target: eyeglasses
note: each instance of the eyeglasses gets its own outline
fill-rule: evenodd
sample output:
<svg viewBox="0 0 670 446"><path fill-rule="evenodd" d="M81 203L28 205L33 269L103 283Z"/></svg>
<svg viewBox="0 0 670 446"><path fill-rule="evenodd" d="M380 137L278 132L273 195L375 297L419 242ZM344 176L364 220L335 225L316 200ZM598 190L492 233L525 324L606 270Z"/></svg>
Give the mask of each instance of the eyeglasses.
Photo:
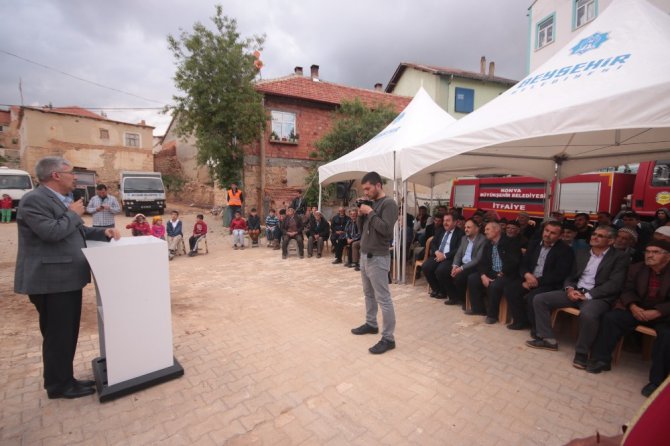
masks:
<svg viewBox="0 0 670 446"><path fill-rule="evenodd" d="M52 173L68 174L73 175L74 175L74 172L72 171L56 171Z"/></svg>

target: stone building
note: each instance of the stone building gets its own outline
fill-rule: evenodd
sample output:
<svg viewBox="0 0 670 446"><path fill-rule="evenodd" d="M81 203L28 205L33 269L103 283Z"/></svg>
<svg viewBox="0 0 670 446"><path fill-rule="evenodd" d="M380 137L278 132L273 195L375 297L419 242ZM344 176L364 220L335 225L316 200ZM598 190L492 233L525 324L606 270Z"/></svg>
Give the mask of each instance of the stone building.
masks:
<svg viewBox="0 0 670 446"><path fill-rule="evenodd" d="M305 181L310 168L319 162L309 155L316 150L315 143L331 129L334 112L343 101L358 99L364 104L372 108L380 104L390 104L398 113L411 101L411 97L394 95L383 92L379 83L375 90L350 87L325 81L319 78L319 66L313 64L309 75L304 75L302 67L296 67L293 74L281 78L258 81L256 88L262 95L268 119L266 129L256 142L245 148L243 180L242 187L246 195L245 208L255 207L266 210L271 205L281 206L283 202L289 202L298 192L306 187ZM192 137L185 141L176 136L173 120L163 141L163 150L174 150L187 184L188 196L203 198L211 196L214 201L200 204L219 205L225 203L225 194L214 187L205 167L197 166L195 141ZM208 183L212 193L208 194L201 186ZM199 186L188 186L192 182Z"/></svg>
<svg viewBox="0 0 670 446"><path fill-rule="evenodd" d="M152 150L153 127L147 125L143 122L136 124L114 121L80 107L20 107L17 120L20 168L32 172L36 161L44 156L55 155L65 157L77 168L95 171L99 183L106 183L113 191L118 187L120 172L124 170L153 171L154 164Z"/></svg>

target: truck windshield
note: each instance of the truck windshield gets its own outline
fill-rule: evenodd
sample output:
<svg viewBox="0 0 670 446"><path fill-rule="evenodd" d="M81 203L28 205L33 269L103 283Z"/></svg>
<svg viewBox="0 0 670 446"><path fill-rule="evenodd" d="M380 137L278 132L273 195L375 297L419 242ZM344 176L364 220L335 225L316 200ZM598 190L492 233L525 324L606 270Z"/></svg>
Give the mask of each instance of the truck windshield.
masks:
<svg viewBox="0 0 670 446"><path fill-rule="evenodd" d="M161 179L157 178L134 178L126 178L124 182L124 192L129 193L163 193L164 191L163 185Z"/></svg>
<svg viewBox="0 0 670 446"><path fill-rule="evenodd" d="M670 186L670 160L660 160L655 163L653 170L653 173L651 185L657 187L666 187Z"/></svg>
<svg viewBox="0 0 670 446"><path fill-rule="evenodd" d="M32 185L30 177L26 175L0 175L0 189L19 189L17 190L26 189L32 189Z"/></svg>

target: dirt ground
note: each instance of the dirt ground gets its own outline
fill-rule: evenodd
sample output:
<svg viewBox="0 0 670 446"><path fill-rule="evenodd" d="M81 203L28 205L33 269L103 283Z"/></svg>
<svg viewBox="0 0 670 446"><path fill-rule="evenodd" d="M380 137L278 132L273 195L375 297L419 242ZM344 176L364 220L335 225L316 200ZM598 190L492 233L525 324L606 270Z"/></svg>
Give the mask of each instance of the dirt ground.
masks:
<svg viewBox="0 0 670 446"><path fill-rule="evenodd" d="M396 349L379 357L367 353L379 336L354 336L348 331L365 320L360 276L351 269L331 264L332 257L298 259L294 253L286 260L266 247L233 252L231 238L222 228L220 217L215 218L204 209L177 206L182 212L185 233L190 234L197 213L204 213L209 226L209 254L193 257L179 256L170 263L174 354L186 371L183 377L103 404L94 396L73 400L48 400L42 388L41 342L36 313L25 297L12 293L16 243L16 224L0 225L0 441L4 445L145 444L366 445L389 444L446 445L559 445L578 435L613 434L630 419L644 401L639 390L646 384L649 364L636 352L623 352L620 364L610 372L592 376L571 366L574 340L566 322L560 334L559 352L535 351L523 345L529 333L506 330L502 324L487 326L481 317L470 317L427 296L425 283L391 286L397 314ZM78 378L92 378L91 361L99 355L94 288L88 285L84 293L85 304L75 367ZM124 226L131 218L117 217L117 226Z"/></svg>

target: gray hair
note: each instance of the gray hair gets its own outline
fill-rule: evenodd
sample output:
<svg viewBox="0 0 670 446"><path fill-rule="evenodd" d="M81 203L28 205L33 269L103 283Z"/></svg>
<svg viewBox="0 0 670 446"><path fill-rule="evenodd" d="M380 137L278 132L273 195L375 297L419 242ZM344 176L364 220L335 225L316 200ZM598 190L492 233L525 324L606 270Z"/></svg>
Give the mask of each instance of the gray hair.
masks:
<svg viewBox="0 0 670 446"><path fill-rule="evenodd" d="M617 229L611 226L603 225L597 227L596 230L602 230L607 232L608 236L608 238L612 239L616 238L618 231Z"/></svg>
<svg viewBox="0 0 670 446"><path fill-rule="evenodd" d="M58 156L50 156L40 159L36 164L35 169L35 173L37 177L40 182L48 181L51 177L53 172L58 172L63 170L64 166L71 166L70 162L63 158Z"/></svg>

